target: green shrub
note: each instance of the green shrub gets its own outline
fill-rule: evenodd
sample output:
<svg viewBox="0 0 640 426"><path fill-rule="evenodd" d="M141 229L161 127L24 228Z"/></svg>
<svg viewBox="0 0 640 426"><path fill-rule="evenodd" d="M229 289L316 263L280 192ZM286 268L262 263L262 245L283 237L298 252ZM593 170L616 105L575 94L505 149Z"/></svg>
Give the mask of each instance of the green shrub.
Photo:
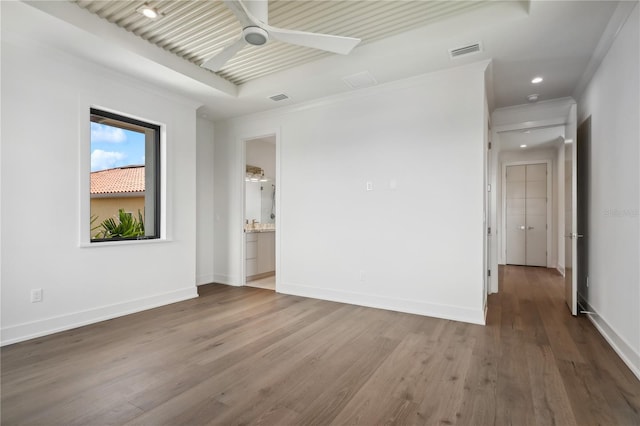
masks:
<svg viewBox="0 0 640 426"><path fill-rule="evenodd" d="M116 218L109 218L104 220L96 229L103 228L95 235L95 239L121 238L133 238L145 236L144 221L142 213L138 209L138 218L136 218L131 214L125 212L124 209L119 209L117 221Z"/></svg>

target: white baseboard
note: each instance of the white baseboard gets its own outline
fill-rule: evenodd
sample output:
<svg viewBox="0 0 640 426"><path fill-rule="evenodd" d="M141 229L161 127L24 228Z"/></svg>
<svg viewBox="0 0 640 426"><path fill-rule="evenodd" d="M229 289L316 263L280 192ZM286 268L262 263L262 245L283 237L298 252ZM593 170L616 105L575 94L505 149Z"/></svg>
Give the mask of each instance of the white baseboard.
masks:
<svg viewBox="0 0 640 426"><path fill-rule="evenodd" d="M565 274L565 269L564 265L558 265L556 268L556 269L564 278Z"/></svg>
<svg viewBox="0 0 640 426"><path fill-rule="evenodd" d="M616 333L614 329L601 317L593 307L587 304L587 308L590 313L586 315L596 328L609 344L640 381L640 353L627 343L627 341Z"/></svg>
<svg viewBox="0 0 640 426"><path fill-rule="evenodd" d="M278 283L276 291L280 293L332 301L356 305L421 315L476 324L485 325L485 313L482 308L474 309L448 305L443 305L411 300L392 298L362 293L346 292L341 290L317 288L290 283Z"/></svg>
<svg viewBox="0 0 640 426"><path fill-rule="evenodd" d="M196 277L196 285L198 286L206 284L209 284L214 282L214 274L204 274L206 275L201 275Z"/></svg>
<svg viewBox="0 0 640 426"><path fill-rule="evenodd" d="M170 292L124 302L48 318L1 328L0 346L3 346L67 330L145 310L189 299L198 297L197 290L195 286Z"/></svg>
<svg viewBox="0 0 640 426"><path fill-rule="evenodd" d="M214 274L213 278L213 282L223 284L234 286L241 286L240 281L234 276L222 274Z"/></svg>

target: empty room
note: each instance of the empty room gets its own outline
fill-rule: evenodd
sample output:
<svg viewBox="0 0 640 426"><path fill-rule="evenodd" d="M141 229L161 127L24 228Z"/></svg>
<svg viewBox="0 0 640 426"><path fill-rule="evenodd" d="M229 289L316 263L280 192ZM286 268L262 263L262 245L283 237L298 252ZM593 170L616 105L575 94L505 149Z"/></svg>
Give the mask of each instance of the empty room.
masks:
<svg viewBox="0 0 640 426"><path fill-rule="evenodd" d="M640 425L640 6L638 1L224 0L0 1L1 144L0 149L0 420L8 425L400 424L405 425Z"/></svg>

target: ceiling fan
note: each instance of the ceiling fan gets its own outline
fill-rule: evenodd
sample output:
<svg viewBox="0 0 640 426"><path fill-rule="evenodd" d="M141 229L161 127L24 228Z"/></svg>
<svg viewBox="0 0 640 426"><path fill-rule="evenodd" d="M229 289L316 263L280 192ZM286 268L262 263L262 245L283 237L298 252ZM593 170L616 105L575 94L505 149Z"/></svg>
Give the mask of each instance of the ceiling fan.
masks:
<svg viewBox="0 0 640 426"><path fill-rule="evenodd" d="M223 48L219 53L204 62L201 66L215 72L219 71L234 55L247 45L260 46L266 44L270 38L296 45L318 49L346 55L362 40L355 38L322 34L273 27L268 24L268 0L253 0L244 2L240 0L224 0L225 4L234 14L243 27L241 38Z"/></svg>

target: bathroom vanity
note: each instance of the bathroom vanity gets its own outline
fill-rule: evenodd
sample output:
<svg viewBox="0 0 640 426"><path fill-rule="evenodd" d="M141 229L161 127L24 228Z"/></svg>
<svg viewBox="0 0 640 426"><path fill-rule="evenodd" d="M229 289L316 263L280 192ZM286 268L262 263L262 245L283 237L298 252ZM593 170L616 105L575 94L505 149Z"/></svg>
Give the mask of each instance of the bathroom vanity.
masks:
<svg viewBox="0 0 640 426"><path fill-rule="evenodd" d="M249 281L266 277L275 274L275 229L266 229L264 230L247 230L245 234L246 248L245 252L246 270L246 281Z"/></svg>

